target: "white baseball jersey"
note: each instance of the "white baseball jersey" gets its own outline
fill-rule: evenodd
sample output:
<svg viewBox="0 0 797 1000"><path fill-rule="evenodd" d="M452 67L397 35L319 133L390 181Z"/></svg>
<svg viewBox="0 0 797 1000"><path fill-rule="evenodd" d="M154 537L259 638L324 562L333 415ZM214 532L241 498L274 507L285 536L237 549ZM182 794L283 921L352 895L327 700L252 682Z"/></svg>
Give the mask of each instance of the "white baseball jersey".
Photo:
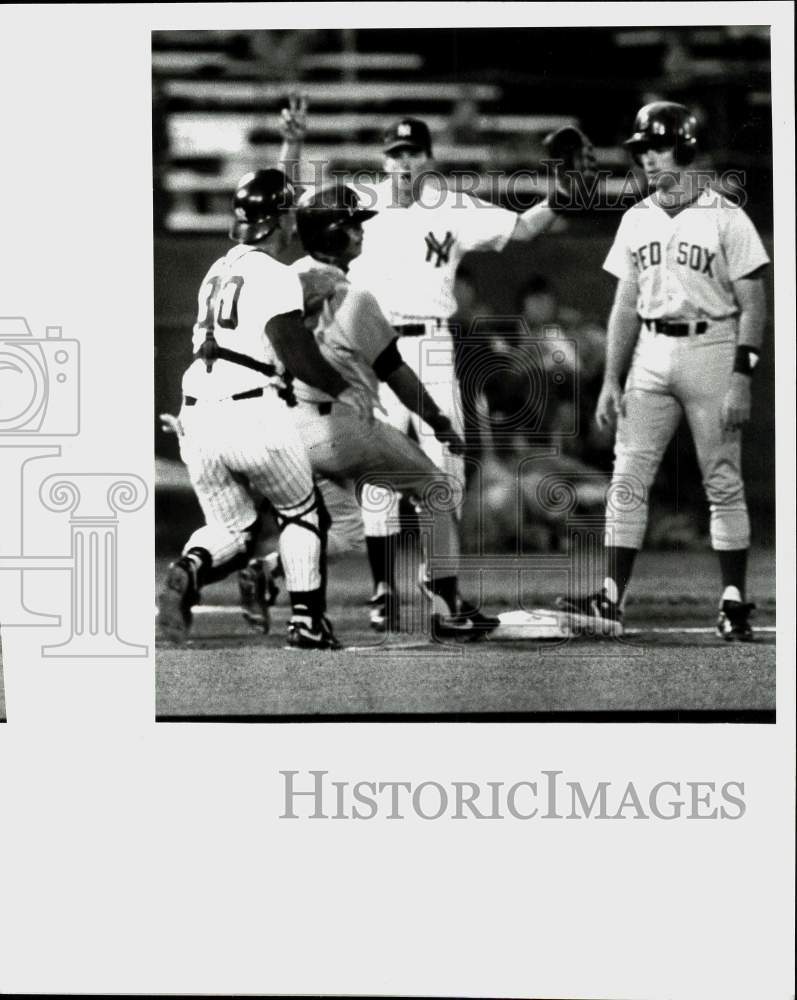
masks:
<svg viewBox="0 0 797 1000"><path fill-rule="evenodd" d="M303 309L303 295L301 285L297 275L263 251L249 245L238 245L213 264L202 282L198 296L198 316L193 333L193 349L198 350L210 328L219 345L261 362L273 365L279 374L284 371L265 332L266 323L275 316ZM229 361L216 359L209 374L202 359L198 359L186 370L183 380L183 394L205 400L226 398L243 391L270 384L282 384L278 376L273 378Z"/></svg>
<svg viewBox="0 0 797 1000"><path fill-rule="evenodd" d="M453 286L457 268L467 251L479 249L501 250L510 238L517 221L517 214L463 192L448 190L428 181L422 188L420 199L407 207L394 205L392 178L376 186L376 206L378 214L364 223L363 253L350 266L351 278L372 292L392 324L408 323L419 318L449 318L456 309Z"/></svg>
<svg viewBox="0 0 797 1000"><path fill-rule="evenodd" d="M717 191L706 186L693 204L671 217L649 196L634 206L623 215L615 240L603 266L605 270L623 281L636 276L638 287L637 312L644 319L727 319L739 313L732 283L769 262L769 257L753 224L744 210L733 205Z"/></svg>
<svg viewBox="0 0 797 1000"><path fill-rule="evenodd" d="M372 366L378 357L397 336L381 311L375 297L366 290L345 284L330 298L324 302L314 330L314 335L322 355L347 381L368 391L377 406L379 395L379 382ZM322 391L297 380L293 385L297 398L309 401L328 401L334 399ZM304 257L292 266L299 272L312 270L320 265L310 257Z"/></svg>

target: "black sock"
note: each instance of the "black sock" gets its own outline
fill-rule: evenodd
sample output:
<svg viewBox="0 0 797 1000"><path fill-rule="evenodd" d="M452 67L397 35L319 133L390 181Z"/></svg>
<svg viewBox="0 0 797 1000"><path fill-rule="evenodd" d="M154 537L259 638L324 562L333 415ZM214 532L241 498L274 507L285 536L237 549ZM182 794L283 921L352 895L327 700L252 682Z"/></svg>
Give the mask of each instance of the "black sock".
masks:
<svg viewBox="0 0 797 1000"><path fill-rule="evenodd" d="M619 603L622 599L631 576L638 550L630 548L615 546L608 546L606 552L607 576L614 581L617 587L616 603Z"/></svg>
<svg viewBox="0 0 797 1000"><path fill-rule="evenodd" d="M213 566L211 554L205 549L200 547L193 547L181 558L194 569L194 580L198 591L209 582L214 582L209 578L212 576Z"/></svg>
<svg viewBox="0 0 797 1000"><path fill-rule="evenodd" d="M323 602L323 595L320 588L312 591L304 592L290 591L290 597L293 614L310 617L315 621L321 617L324 611Z"/></svg>
<svg viewBox="0 0 797 1000"><path fill-rule="evenodd" d="M724 551L717 551L720 567L723 589L732 586L738 588L743 602L745 598L747 561L748 548L736 550Z"/></svg>
<svg viewBox="0 0 797 1000"><path fill-rule="evenodd" d="M366 536L366 544L369 563L373 577L374 589L381 583L395 590L395 568L398 545L398 533L385 536Z"/></svg>
<svg viewBox="0 0 797 1000"><path fill-rule="evenodd" d="M435 595L440 597L447 605L451 614L455 614L457 607L457 578L453 576L433 578L429 587Z"/></svg>

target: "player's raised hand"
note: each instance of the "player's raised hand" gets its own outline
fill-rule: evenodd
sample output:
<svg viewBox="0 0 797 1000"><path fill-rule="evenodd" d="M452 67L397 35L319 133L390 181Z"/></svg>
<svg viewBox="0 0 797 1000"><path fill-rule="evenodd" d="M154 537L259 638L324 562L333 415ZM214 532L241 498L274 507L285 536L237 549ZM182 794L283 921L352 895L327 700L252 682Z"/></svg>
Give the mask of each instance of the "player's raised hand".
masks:
<svg viewBox="0 0 797 1000"><path fill-rule="evenodd" d="M374 418L374 401L370 394L358 386L349 385L346 389L341 392L337 397L337 401L352 408L357 414L360 419L370 423Z"/></svg>
<svg viewBox="0 0 797 1000"><path fill-rule="evenodd" d="M601 430L613 429L616 425L618 417L625 415L622 387L616 382L604 382L597 403L595 417L596 423Z"/></svg>
<svg viewBox="0 0 797 1000"><path fill-rule="evenodd" d="M739 430L749 421L751 413L751 380L749 376L733 372L728 390L724 398L721 410L721 417L722 429L726 432L734 432Z"/></svg>
<svg viewBox="0 0 797 1000"><path fill-rule="evenodd" d="M289 95L289 102L287 107L281 110L279 122L280 133L284 141L293 142L300 142L305 139L307 130L307 114L308 104L306 95L294 92Z"/></svg>

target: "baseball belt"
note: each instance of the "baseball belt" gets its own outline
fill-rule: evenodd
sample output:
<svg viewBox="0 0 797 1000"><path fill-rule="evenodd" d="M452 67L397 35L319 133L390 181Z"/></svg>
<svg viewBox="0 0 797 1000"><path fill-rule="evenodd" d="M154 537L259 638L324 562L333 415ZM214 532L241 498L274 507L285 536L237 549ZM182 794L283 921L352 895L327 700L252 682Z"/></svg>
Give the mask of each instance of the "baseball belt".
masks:
<svg viewBox="0 0 797 1000"><path fill-rule="evenodd" d="M399 336L416 337L425 335L432 324L436 324L438 329L447 328L449 324L447 320L439 319L431 319L426 323L419 323L399 324L393 325L393 329Z"/></svg>
<svg viewBox="0 0 797 1000"><path fill-rule="evenodd" d="M706 321L676 322L672 322L654 319L642 319L646 326L653 332L675 337L683 337L688 336L693 333L699 335L707 332L710 324Z"/></svg>
<svg viewBox="0 0 797 1000"><path fill-rule="evenodd" d="M262 387L253 389L234 394L229 398L234 401L260 397L264 395L265 389ZM193 406L197 404L198 398L191 396L184 396L184 405L189 406Z"/></svg>
<svg viewBox="0 0 797 1000"><path fill-rule="evenodd" d="M219 345L214 336L212 331L208 330L204 341L194 355L194 360L201 360L205 364L207 372L210 373L216 360L224 360L241 366L259 373L268 377L274 377L280 375L275 366ZM293 377L291 373L286 370L281 376L285 384L276 390L278 395L290 407L296 406L296 400L292 385ZM239 393L240 398L250 398L243 395ZM233 396L233 400L239 397Z"/></svg>

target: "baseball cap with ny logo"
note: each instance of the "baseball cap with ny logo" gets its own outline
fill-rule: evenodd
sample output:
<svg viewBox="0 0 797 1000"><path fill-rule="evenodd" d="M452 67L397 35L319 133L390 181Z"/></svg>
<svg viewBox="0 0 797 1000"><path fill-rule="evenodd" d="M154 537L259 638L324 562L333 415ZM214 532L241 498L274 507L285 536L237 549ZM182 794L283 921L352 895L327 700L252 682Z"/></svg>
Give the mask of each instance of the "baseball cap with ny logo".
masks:
<svg viewBox="0 0 797 1000"><path fill-rule="evenodd" d="M431 156L431 136L427 125L419 119L408 117L395 122L385 131L383 139L384 153L388 155L402 148L410 148L420 150Z"/></svg>

